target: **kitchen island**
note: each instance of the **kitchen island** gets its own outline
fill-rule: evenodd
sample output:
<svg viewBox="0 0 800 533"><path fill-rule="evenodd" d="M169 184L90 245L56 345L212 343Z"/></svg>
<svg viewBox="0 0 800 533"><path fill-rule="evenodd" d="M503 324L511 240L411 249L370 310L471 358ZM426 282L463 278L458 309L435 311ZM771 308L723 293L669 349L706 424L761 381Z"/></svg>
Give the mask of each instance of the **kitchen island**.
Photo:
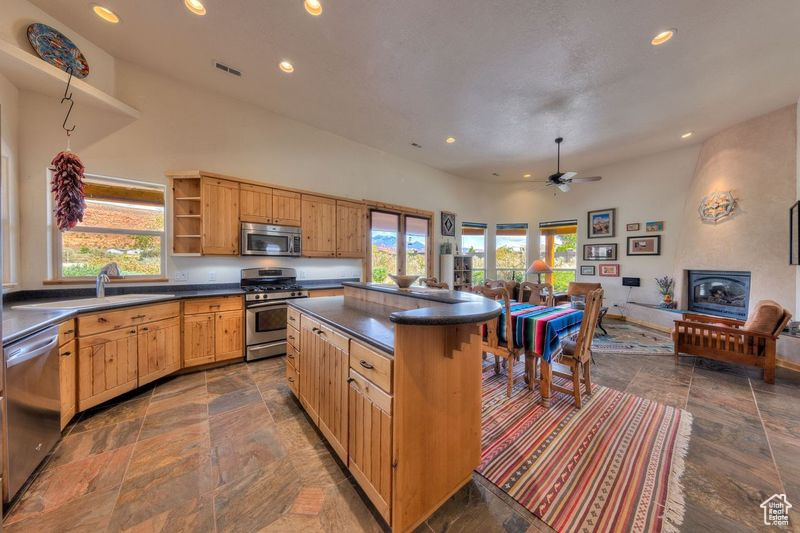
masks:
<svg viewBox="0 0 800 533"><path fill-rule="evenodd" d="M393 531L411 531L468 481L481 459L481 324L500 315L498 303L470 293L420 288L406 290L380 284L344 283L344 296L289 301L288 326L287 381L302 405Z"/></svg>

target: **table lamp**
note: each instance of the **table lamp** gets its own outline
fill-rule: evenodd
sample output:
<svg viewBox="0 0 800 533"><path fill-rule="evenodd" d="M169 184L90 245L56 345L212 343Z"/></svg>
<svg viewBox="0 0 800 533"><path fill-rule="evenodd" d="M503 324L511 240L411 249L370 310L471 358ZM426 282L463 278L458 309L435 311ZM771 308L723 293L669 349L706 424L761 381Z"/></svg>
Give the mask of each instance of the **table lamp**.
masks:
<svg viewBox="0 0 800 533"><path fill-rule="evenodd" d="M536 273L538 277L538 283L542 283L541 278L542 273L552 273L552 269L541 259L536 259L527 270L527 273Z"/></svg>

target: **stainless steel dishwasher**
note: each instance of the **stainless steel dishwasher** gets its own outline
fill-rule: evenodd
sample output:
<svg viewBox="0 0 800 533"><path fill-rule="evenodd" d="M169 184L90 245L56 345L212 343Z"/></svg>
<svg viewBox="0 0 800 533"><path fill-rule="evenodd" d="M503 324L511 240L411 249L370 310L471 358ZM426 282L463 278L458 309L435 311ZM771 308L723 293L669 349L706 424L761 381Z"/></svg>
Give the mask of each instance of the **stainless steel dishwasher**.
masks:
<svg viewBox="0 0 800 533"><path fill-rule="evenodd" d="M14 497L19 490L60 438L60 387L59 372L58 327L54 326L4 347L6 370L6 390L4 411L7 427L6 463L8 467L8 500Z"/></svg>

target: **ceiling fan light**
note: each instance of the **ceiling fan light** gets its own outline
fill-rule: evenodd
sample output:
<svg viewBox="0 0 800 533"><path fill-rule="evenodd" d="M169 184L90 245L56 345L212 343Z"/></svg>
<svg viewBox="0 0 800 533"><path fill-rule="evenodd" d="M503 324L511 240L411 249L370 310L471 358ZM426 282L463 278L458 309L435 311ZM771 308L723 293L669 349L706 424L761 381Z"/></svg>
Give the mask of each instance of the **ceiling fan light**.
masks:
<svg viewBox="0 0 800 533"><path fill-rule="evenodd" d="M570 185L567 183L562 183L558 185L558 188L563 192L569 192L570 190Z"/></svg>

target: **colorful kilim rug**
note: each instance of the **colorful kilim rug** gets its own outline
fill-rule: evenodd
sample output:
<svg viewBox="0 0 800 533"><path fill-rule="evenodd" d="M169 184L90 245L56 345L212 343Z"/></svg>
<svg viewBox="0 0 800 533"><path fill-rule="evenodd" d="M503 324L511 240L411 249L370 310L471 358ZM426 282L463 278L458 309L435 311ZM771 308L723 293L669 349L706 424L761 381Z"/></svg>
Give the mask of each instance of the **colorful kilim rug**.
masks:
<svg viewBox="0 0 800 533"><path fill-rule="evenodd" d="M538 386L531 392L520 379L511 399L506 398L506 379L504 373L495 375L491 364L483 372L482 461L476 471L557 531L613 531L648 532L677 531L683 519L684 499L680 483L691 430L691 413L602 386L595 386L592 396L585 399L582 409L575 408L571 395L554 393L549 410L541 406ZM515 365L515 373L523 374L523 363Z"/></svg>

